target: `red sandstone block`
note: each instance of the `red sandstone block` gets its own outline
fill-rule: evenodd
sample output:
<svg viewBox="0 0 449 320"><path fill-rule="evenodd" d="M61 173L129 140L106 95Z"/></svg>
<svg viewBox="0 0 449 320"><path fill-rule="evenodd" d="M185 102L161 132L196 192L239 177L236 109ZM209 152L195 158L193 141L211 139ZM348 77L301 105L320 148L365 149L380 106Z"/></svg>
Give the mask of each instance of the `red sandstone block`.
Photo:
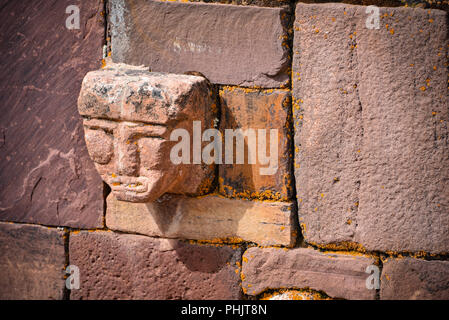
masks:
<svg viewBox="0 0 449 320"><path fill-rule="evenodd" d="M357 299L375 299L375 290L366 288L366 280L370 275L364 272L368 266L374 264L375 260L369 256L324 253L311 249L301 248L286 250L278 248L262 248L254 247L249 249L243 254L242 273L242 285L244 292L250 295L258 295L269 289L291 288L300 289L312 289L318 291L322 291L332 298Z"/></svg>
<svg viewBox="0 0 449 320"><path fill-rule="evenodd" d="M283 21L289 17L283 8L269 8L199 3L117 0L109 0L112 54L113 61L137 65L146 64L154 71L181 73L188 71L197 71L202 73L213 83L247 86L278 87L286 84L289 78L287 70L290 59L285 44L286 32L283 27Z"/></svg>
<svg viewBox="0 0 449 320"><path fill-rule="evenodd" d="M380 297L382 299L404 300L408 299L431 300L449 300L449 261L428 261L409 258L395 259L391 258L384 262L382 271Z"/></svg>
<svg viewBox="0 0 449 320"><path fill-rule="evenodd" d="M78 266L80 270L80 289L71 291L71 299L240 299L238 264L240 260L241 251L227 246L194 245L179 241L135 235L119 234L99 231L101 232L90 232L72 233L70 237L70 263Z"/></svg>
<svg viewBox="0 0 449 320"><path fill-rule="evenodd" d="M76 103L82 79L87 71L98 68L101 64L104 29L102 14L103 5L102 1L63 0L54 2L46 1L33 2L19 1L4 1L0 15L2 30L0 37L0 46L3 50L0 68L2 75L0 82L0 99L2 107L0 125L3 142L1 146L2 160L0 164L0 220L38 223L48 225L64 225L73 227L94 228L102 225L103 205L103 184L87 153L80 119L77 113ZM77 5L80 10L80 30L70 30L66 28L66 8L70 5Z"/></svg>
<svg viewBox="0 0 449 320"><path fill-rule="evenodd" d="M0 223L0 299L28 299L32 300L39 299L62 299L65 285L64 275L65 259L63 232L58 230L40 226L4 223Z"/></svg>
<svg viewBox="0 0 449 320"><path fill-rule="evenodd" d="M306 241L323 245L346 241L358 242L370 250L449 252L449 173L448 120L447 69L448 41L447 13L443 11L403 8L380 8L380 29L366 29L366 7L343 4L299 4L296 8L293 72L293 96L295 131L295 172L300 220Z"/></svg>

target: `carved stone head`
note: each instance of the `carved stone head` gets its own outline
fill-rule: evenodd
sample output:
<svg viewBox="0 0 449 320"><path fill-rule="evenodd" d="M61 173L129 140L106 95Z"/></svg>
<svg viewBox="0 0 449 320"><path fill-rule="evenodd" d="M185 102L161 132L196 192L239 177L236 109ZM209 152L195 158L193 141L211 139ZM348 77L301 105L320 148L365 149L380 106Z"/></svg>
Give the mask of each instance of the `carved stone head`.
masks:
<svg viewBox="0 0 449 320"><path fill-rule="evenodd" d="M187 130L192 137L192 121L201 121L202 129L212 126L214 116L212 91L206 79L197 76L153 73L142 67L137 67L121 64L116 64L103 69L87 73L83 81L78 103L78 109L83 121L88 152L103 180L107 183L118 200L133 202L151 202L166 193L181 194L199 194L207 189L208 184L213 178L213 169L208 166L200 164L173 164L170 160L170 150L177 143L169 140L172 130L180 128Z"/></svg>

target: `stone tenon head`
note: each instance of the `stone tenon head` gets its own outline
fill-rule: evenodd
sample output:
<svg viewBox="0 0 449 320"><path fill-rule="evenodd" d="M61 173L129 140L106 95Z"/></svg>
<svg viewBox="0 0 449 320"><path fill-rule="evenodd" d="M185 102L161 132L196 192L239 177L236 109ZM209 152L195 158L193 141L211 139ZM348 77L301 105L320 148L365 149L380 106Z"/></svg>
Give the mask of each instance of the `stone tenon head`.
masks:
<svg viewBox="0 0 449 320"><path fill-rule="evenodd" d="M88 73L84 78L78 101L78 110L83 119L86 142L89 154L102 178L107 183L118 200L134 202L151 202L166 193L181 194L195 194L199 192L205 179L213 175L212 169L204 165L175 165L170 160L170 151L175 142L168 140L173 129L182 128L192 133L192 121L201 120L203 126L212 125L214 116L212 92L205 78L195 76L157 73L149 72L145 67L137 67L121 64L115 64L106 68Z"/></svg>

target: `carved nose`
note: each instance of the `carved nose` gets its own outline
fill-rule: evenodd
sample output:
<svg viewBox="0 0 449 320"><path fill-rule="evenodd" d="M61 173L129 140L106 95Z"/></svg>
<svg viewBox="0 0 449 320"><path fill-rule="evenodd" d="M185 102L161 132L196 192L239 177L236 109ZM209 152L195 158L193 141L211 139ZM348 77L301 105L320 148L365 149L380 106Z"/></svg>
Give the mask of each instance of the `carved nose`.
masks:
<svg viewBox="0 0 449 320"><path fill-rule="evenodd" d="M139 176L139 158L137 142L130 138L129 133L128 135L125 128L124 130L120 130L121 132L119 141L117 145L118 163L118 174L125 176Z"/></svg>

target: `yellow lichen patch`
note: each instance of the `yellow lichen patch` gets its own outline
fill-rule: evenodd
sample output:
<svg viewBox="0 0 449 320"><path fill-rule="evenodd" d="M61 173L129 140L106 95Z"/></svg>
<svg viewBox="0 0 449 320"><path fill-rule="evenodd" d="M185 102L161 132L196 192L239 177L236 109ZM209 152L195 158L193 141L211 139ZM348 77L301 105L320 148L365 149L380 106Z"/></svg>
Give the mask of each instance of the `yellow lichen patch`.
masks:
<svg viewBox="0 0 449 320"><path fill-rule="evenodd" d="M266 292L261 295L259 299L262 300L331 300L331 298L324 294L307 288L301 289L297 289L279 288L272 292Z"/></svg>
<svg viewBox="0 0 449 320"><path fill-rule="evenodd" d="M351 253L347 251L355 251L358 253L367 253L367 251L365 247L361 244L353 242L346 241L335 243L330 243L325 245L309 242L311 245L324 250L331 250L340 252L345 252L350 254Z"/></svg>
<svg viewBox="0 0 449 320"><path fill-rule="evenodd" d="M192 244L208 244L213 245L217 244L221 245L238 244L242 243L245 241L241 238L235 237L226 237L222 238L217 238L202 240L195 240L197 241L190 240Z"/></svg>

